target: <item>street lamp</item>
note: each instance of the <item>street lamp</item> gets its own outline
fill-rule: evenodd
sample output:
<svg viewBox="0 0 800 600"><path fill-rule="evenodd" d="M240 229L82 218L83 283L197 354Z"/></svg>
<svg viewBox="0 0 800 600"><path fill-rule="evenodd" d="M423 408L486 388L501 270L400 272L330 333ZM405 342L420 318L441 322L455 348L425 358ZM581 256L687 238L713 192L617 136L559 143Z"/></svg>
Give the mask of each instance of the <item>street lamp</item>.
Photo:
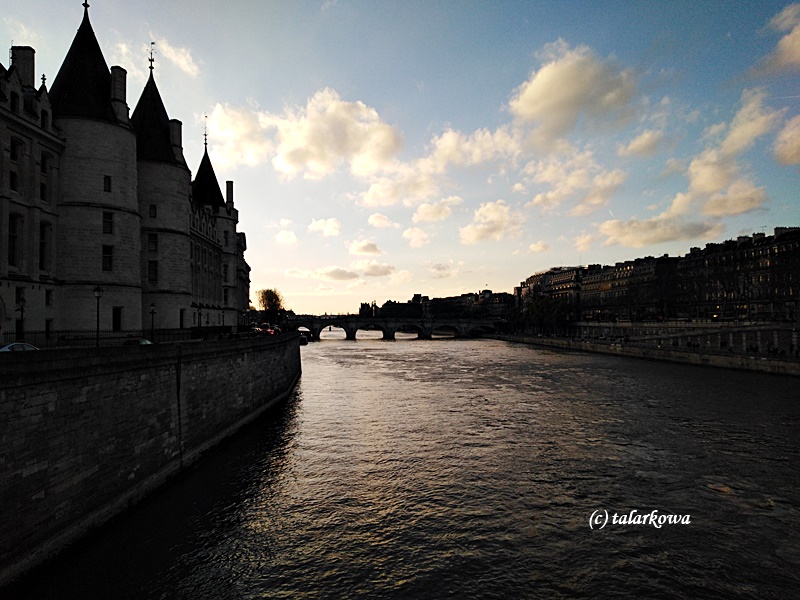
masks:
<svg viewBox="0 0 800 600"><path fill-rule="evenodd" d="M100 298L102 297L104 290L100 286L96 286L93 291L94 296L96 299L96 347L99 347L99 339L100 317Z"/></svg>
<svg viewBox="0 0 800 600"><path fill-rule="evenodd" d="M154 316L156 313L155 307L154 303L151 303L149 309L150 309L151 323L151 333L150 340L153 341L154 339Z"/></svg>

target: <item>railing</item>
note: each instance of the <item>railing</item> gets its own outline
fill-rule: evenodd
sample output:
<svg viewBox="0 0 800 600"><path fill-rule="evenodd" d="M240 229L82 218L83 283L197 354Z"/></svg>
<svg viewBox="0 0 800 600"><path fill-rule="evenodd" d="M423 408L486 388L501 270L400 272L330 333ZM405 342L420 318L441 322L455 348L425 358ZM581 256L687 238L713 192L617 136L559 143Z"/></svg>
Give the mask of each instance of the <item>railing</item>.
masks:
<svg viewBox="0 0 800 600"><path fill-rule="evenodd" d="M17 336L15 332L3 332L0 336L0 346L19 341L23 341L39 348L72 347L113 346L120 345L130 340L147 339L155 343L169 343L182 341L222 339L234 336L235 328L230 326L209 326L178 329L153 329L131 330L125 331L93 330L25 331L23 335Z"/></svg>

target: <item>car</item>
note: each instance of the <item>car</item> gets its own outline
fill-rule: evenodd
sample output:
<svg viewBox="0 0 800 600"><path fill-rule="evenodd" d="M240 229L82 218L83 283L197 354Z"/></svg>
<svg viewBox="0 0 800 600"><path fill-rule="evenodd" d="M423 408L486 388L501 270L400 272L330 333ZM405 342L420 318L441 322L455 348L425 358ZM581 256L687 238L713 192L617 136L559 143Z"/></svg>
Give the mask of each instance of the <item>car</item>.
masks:
<svg viewBox="0 0 800 600"><path fill-rule="evenodd" d="M138 338L136 339L129 339L124 341L122 345L150 345L154 343L146 338Z"/></svg>
<svg viewBox="0 0 800 600"><path fill-rule="evenodd" d="M21 342L14 342L6 345L0 348L0 352L13 351L21 351L40 350L37 347L27 343Z"/></svg>

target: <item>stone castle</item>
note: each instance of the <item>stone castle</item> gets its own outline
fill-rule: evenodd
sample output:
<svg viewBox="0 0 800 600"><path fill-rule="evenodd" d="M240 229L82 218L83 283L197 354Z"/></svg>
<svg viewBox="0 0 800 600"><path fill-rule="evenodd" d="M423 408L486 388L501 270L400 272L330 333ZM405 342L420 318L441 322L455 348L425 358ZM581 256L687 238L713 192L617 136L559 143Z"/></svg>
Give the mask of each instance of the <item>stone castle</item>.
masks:
<svg viewBox="0 0 800 600"><path fill-rule="evenodd" d="M153 75L152 58L149 78L131 115L126 97L126 72L121 66L108 67L89 19L86 3L82 23L51 87L35 85L35 49L24 46L12 46L10 67L0 66L0 344L21 339L49 346L78 332L113 332L121 336L147 334L153 327L161 331L189 330L194 327L237 327L249 305L249 267L245 261L246 235L237 231L238 213L234 206L232 181L227 181L224 197L206 150L193 179L182 152L182 122L169 118Z"/></svg>

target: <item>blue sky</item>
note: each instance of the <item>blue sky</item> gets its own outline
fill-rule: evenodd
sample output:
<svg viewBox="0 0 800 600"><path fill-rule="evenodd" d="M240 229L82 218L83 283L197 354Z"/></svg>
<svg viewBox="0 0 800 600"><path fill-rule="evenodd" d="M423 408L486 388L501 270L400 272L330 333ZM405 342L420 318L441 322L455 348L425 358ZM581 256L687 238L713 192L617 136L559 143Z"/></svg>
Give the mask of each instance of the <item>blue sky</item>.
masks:
<svg viewBox="0 0 800 600"><path fill-rule="evenodd" d="M146 1L96 0L88 12L109 66L117 64L128 70L128 103L132 112L146 80L150 43L155 41L155 76L169 115L184 122L184 153L193 171L202 157L204 125L208 127L209 153L220 182L233 179L241 229L247 235L252 290L275 287L297 313L355 312L361 302L407 301L414 294L446 296L487 289L509 292L530 274L556 266L616 262L649 255L684 255L691 247L784 226L800 226L800 4L765 1L516 2L248 1ZM34 0L5 7L0 29L8 44L35 47L38 70L52 83L83 16L81 2Z"/></svg>

